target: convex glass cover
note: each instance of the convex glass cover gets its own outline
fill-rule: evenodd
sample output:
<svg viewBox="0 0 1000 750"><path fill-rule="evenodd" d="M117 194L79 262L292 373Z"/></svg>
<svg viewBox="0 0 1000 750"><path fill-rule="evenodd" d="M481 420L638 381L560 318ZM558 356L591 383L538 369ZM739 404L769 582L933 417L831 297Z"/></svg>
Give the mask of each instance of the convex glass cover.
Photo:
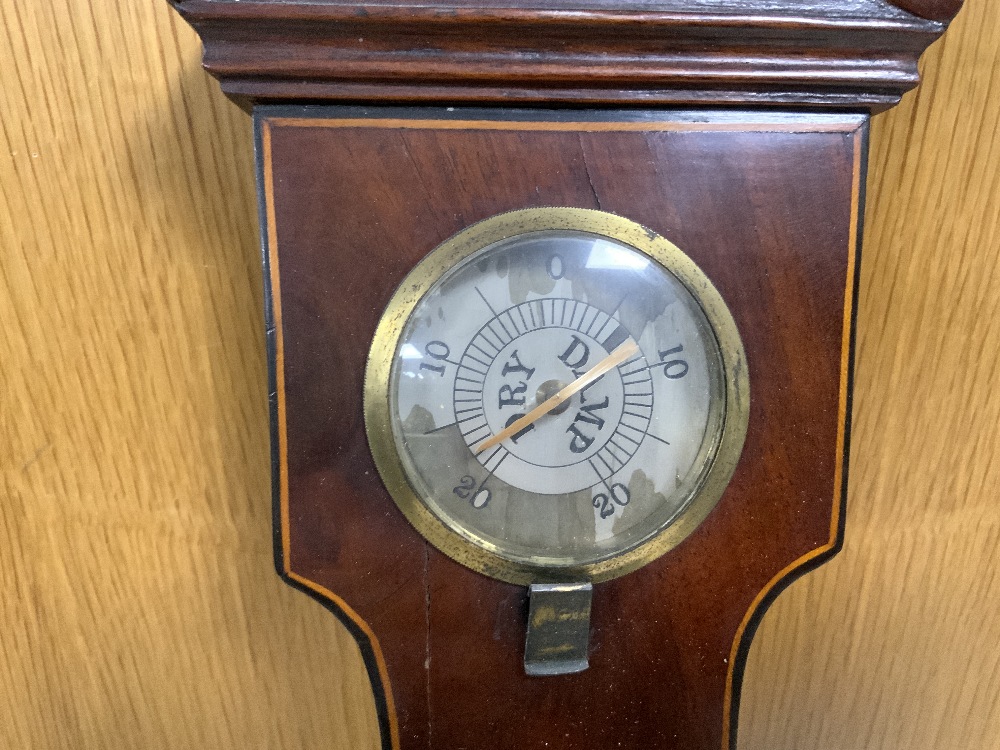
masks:
<svg viewBox="0 0 1000 750"><path fill-rule="evenodd" d="M719 294L693 262L671 243L629 220L599 211L554 208L523 210L493 217L460 233L430 253L400 285L383 316L373 342L366 379L366 421L375 461L393 498L416 528L441 550L474 569L511 582L607 579L631 571L677 545L714 507L734 469L746 432L748 389L743 349L734 322Z"/></svg>

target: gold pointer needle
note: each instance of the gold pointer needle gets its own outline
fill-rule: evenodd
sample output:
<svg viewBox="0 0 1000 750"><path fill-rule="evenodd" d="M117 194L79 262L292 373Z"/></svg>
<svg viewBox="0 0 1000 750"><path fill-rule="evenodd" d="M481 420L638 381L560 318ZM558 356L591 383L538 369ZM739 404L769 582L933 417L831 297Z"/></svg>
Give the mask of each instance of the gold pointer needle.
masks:
<svg viewBox="0 0 1000 750"><path fill-rule="evenodd" d="M527 413L493 436L487 439L474 449L474 453L478 454L498 444L521 431L532 424L538 419L553 410L592 383L639 351L638 345L633 341L626 341L587 372Z"/></svg>

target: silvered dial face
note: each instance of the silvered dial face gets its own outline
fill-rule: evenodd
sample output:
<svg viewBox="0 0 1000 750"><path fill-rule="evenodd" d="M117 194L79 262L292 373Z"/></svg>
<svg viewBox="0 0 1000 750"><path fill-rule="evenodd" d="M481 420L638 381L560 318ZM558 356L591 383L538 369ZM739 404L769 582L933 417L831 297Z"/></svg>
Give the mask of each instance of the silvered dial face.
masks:
<svg viewBox="0 0 1000 750"><path fill-rule="evenodd" d="M365 383L366 424L373 456L390 494L407 517L432 544L469 567L511 582L606 580L647 563L679 544L712 511L735 468L746 431L749 401L745 357L732 316L708 279L681 251L662 238L623 217L583 209L550 208L505 213L468 228L430 253L399 286L383 315L373 341Z"/></svg>
<svg viewBox="0 0 1000 750"><path fill-rule="evenodd" d="M445 270L419 298L403 325L392 358L387 395L392 438L404 476L421 504L447 529L498 558L550 570L596 564L640 546L669 527L697 495L721 441L726 419L726 374L722 349L702 305L686 284L649 255L617 239L571 228L524 232L476 249Z"/></svg>

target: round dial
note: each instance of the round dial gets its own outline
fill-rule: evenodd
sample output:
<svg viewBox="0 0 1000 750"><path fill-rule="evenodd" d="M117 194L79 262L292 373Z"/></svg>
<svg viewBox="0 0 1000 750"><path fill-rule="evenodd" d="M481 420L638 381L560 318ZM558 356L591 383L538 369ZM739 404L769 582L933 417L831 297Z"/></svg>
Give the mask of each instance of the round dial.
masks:
<svg viewBox="0 0 1000 750"><path fill-rule="evenodd" d="M684 254L666 240L619 216L580 209L530 209L501 215L471 227L433 251L401 284L383 317L373 343L366 380L366 418L373 455L390 492L412 523L435 545L464 564L499 578L518 583L571 579L601 580L628 572L677 545L713 508L732 473L745 436L748 399L743 350L731 316L710 282Z"/></svg>

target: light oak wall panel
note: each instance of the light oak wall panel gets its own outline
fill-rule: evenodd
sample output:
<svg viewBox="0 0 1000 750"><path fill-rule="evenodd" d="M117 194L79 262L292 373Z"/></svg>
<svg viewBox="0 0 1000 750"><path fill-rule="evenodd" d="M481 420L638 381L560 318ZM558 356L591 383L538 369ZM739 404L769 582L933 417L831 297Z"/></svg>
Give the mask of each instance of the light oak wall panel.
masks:
<svg viewBox="0 0 1000 750"><path fill-rule="evenodd" d="M874 121L861 279L846 543L836 560L795 583L777 601L761 625L748 663L741 716L741 748L748 750L997 748L1000 727L1000 577L996 572L1000 543L1000 110L1000 6L987 0L970 0L947 34L923 59L924 86L898 108Z"/></svg>
<svg viewBox="0 0 1000 750"><path fill-rule="evenodd" d="M220 95L216 84L201 72L198 39L164 2L3 2L0 37L0 321L3 468L0 513L0 748L361 748L374 746L374 708L357 648L329 612L277 580L271 557L269 460L262 299L249 119Z"/></svg>
<svg viewBox="0 0 1000 750"><path fill-rule="evenodd" d="M0 2L0 372L0 690L2 747L374 748L374 707L357 648L331 614L276 579L271 562L269 461L261 284L249 119L225 100L201 69L197 38L165 2ZM926 87L874 126L861 307L847 544L840 558L789 588L763 622L748 665L740 747L748 749L992 747L1000 730L1000 581L993 570L999 536L997 436L1000 412L999 133L1000 11L987 0L971 0L950 33L925 59Z"/></svg>

